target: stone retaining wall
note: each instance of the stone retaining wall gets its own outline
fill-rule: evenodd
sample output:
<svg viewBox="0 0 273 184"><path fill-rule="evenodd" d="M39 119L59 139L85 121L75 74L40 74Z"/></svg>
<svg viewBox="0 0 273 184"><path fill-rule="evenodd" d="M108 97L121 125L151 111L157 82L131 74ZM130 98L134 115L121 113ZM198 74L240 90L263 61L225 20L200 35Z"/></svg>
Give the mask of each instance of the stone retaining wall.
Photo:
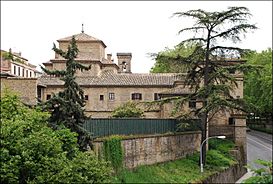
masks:
<svg viewBox="0 0 273 184"><path fill-rule="evenodd" d="M129 169L134 168L141 165L149 165L157 163L169 161L179 159L191 154L199 150L201 138L201 131L196 131L194 132L185 132L173 135L155 135L139 137L131 138L122 140L122 147L124 151L124 166ZM101 141L94 141L94 151L98 154L102 154L102 150L103 142Z"/></svg>
<svg viewBox="0 0 273 184"><path fill-rule="evenodd" d="M225 183L234 183L238 180L246 173L246 169L239 164L237 164L217 173L212 175L206 179L201 182L204 183L218 183L216 184Z"/></svg>
<svg viewBox="0 0 273 184"><path fill-rule="evenodd" d="M238 162L238 164L236 164L222 171L220 171L210 176L201 182L202 183L218 183L216 184L225 183L234 183L240 179L247 171L247 169L243 166L245 166L244 161L245 160L244 156L244 152L242 147L238 147L236 148L238 149L232 150L230 152L235 158Z"/></svg>

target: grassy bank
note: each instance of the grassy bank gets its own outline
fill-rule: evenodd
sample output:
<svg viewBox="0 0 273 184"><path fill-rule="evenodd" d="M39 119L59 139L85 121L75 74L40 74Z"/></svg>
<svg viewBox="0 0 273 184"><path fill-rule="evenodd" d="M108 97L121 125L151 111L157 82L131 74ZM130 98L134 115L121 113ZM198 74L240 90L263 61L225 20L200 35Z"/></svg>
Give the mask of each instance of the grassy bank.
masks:
<svg viewBox="0 0 273 184"><path fill-rule="evenodd" d="M113 183L182 183L197 182L220 170L228 167L231 165L236 163L235 159L229 154L229 150L233 148L234 144L230 141L226 140L213 140L213 139L209 141L210 149L207 154L207 160L206 165L204 169L204 173L200 174L199 159L199 153L189 156L183 159L178 160L159 164L148 166L141 166L131 171L125 169L117 175L113 177Z"/></svg>
<svg viewBox="0 0 273 184"><path fill-rule="evenodd" d="M272 134L272 129L260 127L250 127L250 129L260 131L265 133Z"/></svg>

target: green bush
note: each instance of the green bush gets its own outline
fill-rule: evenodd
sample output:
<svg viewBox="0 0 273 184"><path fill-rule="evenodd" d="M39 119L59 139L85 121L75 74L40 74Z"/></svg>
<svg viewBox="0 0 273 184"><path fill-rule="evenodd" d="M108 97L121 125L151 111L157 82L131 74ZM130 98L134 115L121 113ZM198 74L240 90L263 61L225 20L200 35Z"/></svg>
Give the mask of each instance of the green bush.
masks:
<svg viewBox="0 0 273 184"><path fill-rule="evenodd" d="M225 140L221 139L210 139L209 142L209 149L212 150L216 150L220 152L221 153L225 154L227 156L231 154L229 154L229 150L230 150L235 147L235 145L231 140L223 139Z"/></svg>
<svg viewBox="0 0 273 184"><path fill-rule="evenodd" d="M272 182L272 161L266 161L258 159L255 162L265 167L257 169L255 169L249 166L247 167L252 171L254 172L254 176L251 177L243 181L243 183L252 183L259 184L257 183L271 184Z"/></svg>
<svg viewBox="0 0 273 184"><path fill-rule="evenodd" d="M69 183L73 182L80 183L93 183L108 182L111 174L111 170L105 161L99 161L93 153L89 152L81 152L77 145L77 134L72 132L68 129L62 128L55 131L47 126L47 120L50 115L37 109L30 109L21 104L17 96L9 93L2 97L0 102L1 108L1 159L0 161L1 165L0 169L1 183L55 183L62 182Z"/></svg>
<svg viewBox="0 0 273 184"><path fill-rule="evenodd" d="M128 102L118 107L113 111L112 116L117 118L130 117L134 117L139 118L137 117L142 117L144 113L140 108L138 108L136 103L132 102Z"/></svg>

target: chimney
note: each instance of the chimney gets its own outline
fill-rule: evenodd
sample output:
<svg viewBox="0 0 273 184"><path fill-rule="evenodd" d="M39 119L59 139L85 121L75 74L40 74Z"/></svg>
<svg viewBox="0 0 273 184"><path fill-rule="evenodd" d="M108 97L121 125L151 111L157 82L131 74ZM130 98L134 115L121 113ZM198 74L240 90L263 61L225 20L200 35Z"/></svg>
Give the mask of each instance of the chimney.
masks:
<svg viewBox="0 0 273 184"><path fill-rule="evenodd" d="M112 59L110 58L112 58L112 54L107 54L107 59L109 63L112 63Z"/></svg>

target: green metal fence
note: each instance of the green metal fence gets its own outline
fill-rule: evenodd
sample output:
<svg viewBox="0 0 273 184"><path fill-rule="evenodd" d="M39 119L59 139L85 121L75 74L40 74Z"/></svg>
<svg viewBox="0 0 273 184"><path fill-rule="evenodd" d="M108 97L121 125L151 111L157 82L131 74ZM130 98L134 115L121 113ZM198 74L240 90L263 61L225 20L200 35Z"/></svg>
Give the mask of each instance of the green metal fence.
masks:
<svg viewBox="0 0 273 184"><path fill-rule="evenodd" d="M174 132L178 130L177 127L178 127L179 121L174 119L145 119L123 118L114 118L116 119L108 118L91 118L84 124L84 128L94 137L100 137L112 135L134 135L139 134L137 135L154 134L161 134L169 132ZM179 130L180 131L199 130L199 126L200 122L196 121L187 126Z"/></svg>

